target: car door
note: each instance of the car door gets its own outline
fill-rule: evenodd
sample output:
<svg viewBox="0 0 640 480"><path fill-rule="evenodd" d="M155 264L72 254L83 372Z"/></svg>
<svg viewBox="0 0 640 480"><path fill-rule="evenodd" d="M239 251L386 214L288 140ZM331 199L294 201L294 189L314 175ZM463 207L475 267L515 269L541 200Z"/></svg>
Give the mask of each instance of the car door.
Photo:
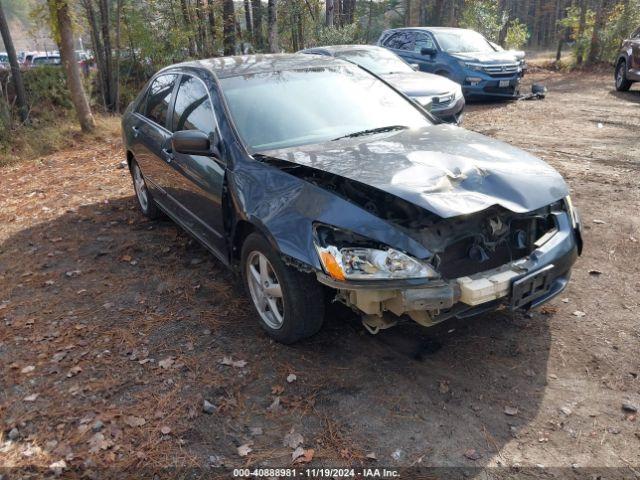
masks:
<svg viewBox="0 0 640 480"><path fill-rule="evenodd" d="M631 42L631 47L632 51L631 53L632 57L631 68L633 70L632 74L635 79L640 80L640 29L638 29L632 37Z"/></svg>
<svg viewBox="0 0 640 480"><path fill-rule="evenodd" d="M170 142L171 132L167 127L168 115L178 74L161 74L152 81L136 112L135 118L131 126L133 132L132 151L155 198L166 208L171 208L166 202L165 191L168 185L170 168L167 164L168 156L167 147Z"/></svg>
<svg viewBox="0 0 640 480"><path fill-rule="evenodd" d="M411 63L418 64L420 72L421 71L433 73L437 70L437 55L424 55L421 53L423 48L427 48L437 51L437 46L432 36L429 33L415 32L413 34L413 41L411 44L412 49L407 54L408 61Z"/></svg>
<svg viewBox="0 0 640 480"><path fill-rule="evenodd" d="M223 259L226 252L226 245L223 233L222 196L226 165L219 153L206 156L185 154L173 151L171 165L172 169L171 178L167 191L180 210L180 218L188 229ZM209 90L202 79L196 76L184 73L181 78L177 89L172 118L172 131L197 130L205 132L213 142L221 136L213 134L218 130L217 121ZM212 148L212 152L218 152L218 148Z"/></svg>

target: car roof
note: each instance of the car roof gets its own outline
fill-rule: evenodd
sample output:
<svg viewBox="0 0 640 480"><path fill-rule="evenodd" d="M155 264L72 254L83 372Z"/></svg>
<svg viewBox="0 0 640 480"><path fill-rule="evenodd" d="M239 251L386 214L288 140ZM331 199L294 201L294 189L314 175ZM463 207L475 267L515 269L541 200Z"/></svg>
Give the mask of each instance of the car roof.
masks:
<svg viewBox="0 0 640 480"><path fill-rule="evenodd" d="M430 27L426 26L424 27L408 27L396 28L387 30L388 33L399 31L423 31L444 32L449 31L453 32L458 31L474 31L470 29L459 28L455 27Z"/></svg>
<svg viewBox="0 0 640 480"><path fill-rule="evenodd" d="M309 48L301 51L298 53L311 53L321 51L325 51L329 53L333 53L349 51L366 50L387 50L375 45L351 44L348 45L339 45L321 46Z"/></svg>
<svg viewBox="0 0 640 480"><path fill-rule="evenodd" d="M254 55L219 57L201 60L184 62L167 67L161 71L185 68L207 69L220 78L225 78L237 76L286 70L292 70L311 67L320 67L334 65L351 65L350 63L330 57L315 55L289 54L260 54Z"/></svg>

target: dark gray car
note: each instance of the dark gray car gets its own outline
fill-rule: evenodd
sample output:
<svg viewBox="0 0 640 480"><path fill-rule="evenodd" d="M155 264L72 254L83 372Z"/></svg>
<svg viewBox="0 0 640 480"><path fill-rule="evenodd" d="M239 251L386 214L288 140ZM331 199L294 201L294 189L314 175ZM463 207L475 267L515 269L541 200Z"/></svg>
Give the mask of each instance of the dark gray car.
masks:
<svg viewBox="0 0 640 480"><path fill-rule="evenodd" d="M330 56L353 62L363 67L384 79L396 88L422 105L429 108L435 116L446 122L460 124L462 120L465 104L465 100L460 85L442 76L418 71L392 52L382 47L366 45L340 45L336 46L315 47L304 50L298 53L323 55Z"/></svg>
<svg viewBox="0 0 640 480"><path fill-rule="evenodd" d="M624 41L620 49L616 63L615 76L615 84L618 91L628 91L633 83L640 81L640 27L628 39Z"/></svg>
<svg viewBox="0 0 640 480"><path fill-rule="evenodd" d="M436 124L432 115L376 77L352 63L326 57L298 55L267 55L219 58L176 65L160 70L125 112L122 123L126 155L142 213L155 219L162 211L188 231L226 265L241 273L261 325L275 340L290 343L313 334L322 326L325 302L336 299L361 313L365 325L372 333L409 318L427 327L452 317L466 317L504 306L513 309L528 309L549 300L564 289L581 248L580 224L562 177L544 162L511 146L448 124Z"/></svg>

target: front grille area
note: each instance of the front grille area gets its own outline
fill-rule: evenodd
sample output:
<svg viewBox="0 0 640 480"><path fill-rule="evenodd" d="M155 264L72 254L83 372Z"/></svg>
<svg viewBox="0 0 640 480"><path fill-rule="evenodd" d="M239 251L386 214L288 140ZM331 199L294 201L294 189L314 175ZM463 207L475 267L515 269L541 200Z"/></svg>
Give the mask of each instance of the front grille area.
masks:
<svg viewBox="0 0 640 480"><path fill-rule="evenodd" d="M492 76L510 76L518 71L518 63L509 63L511 64L489 65L484 66L485 72Z"/></svg>
<svg viewBox="0 0 640 480"><path fill-rule="evenodd" d="M434 265L445 279L452 279L492 269L526 256L536 248L534 242L548 232L557 227L551 211L561 208L557 206L551 206L535 211L519 215L499 207L494 207L485 211L459 218L441 219L422 231L423 244L435 254Z"/></svg>

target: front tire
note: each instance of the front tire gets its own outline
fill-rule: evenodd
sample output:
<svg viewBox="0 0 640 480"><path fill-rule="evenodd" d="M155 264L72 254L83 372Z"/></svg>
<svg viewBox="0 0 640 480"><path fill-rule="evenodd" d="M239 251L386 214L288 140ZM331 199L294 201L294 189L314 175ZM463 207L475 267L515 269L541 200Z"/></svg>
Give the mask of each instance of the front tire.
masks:
<svg viewBox="0 0 640 480"><path fill-rule="evenodd" d="M290 344L313 335L318 332L322 325L324 317L324 304L323 289L313 276L299 271L284 264L280 256L263 236L253 232L245 241L242 248L241 263L243 282L259 318L260 326L276 341L286 344Z"/></svg>
<svg viewBox="0 0 640 480"><path fill-rule="evenodd" d="M628 91L633 83L627 79L626 74L626 60L622 60L618 62L615 73L615 82L617 91Z"/></svg>
<svg viewBox="0 0 640 480"><path fill-rule="evenodd" d="M160 217L161 213L154 200L147 186L143 175L139 166L135 160L131 160L130 169L131 174L138 204L142 213L150 219L154 220Z"/></svg>

